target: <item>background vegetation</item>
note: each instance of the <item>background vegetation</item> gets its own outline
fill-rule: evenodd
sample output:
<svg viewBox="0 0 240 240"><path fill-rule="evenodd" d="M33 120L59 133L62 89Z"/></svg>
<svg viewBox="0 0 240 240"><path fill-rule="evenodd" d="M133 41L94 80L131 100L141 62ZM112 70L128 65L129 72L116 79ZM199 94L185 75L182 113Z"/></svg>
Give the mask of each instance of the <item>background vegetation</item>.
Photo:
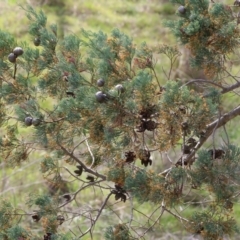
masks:
<svg viewBox="0 0 240 240"><path fill-rule="evenodd" d="M164 43L175 45L176 41L167 28L163 27L163 21L169 19L175 18L176 7L167 1L153 0L152 1L142 0L137 1L131 0L114 1L94 0L89 1L85 0L80 1L66 0L68 1L59 0L31 1L17 0L15 1L5 1L1 3L0 16L0 29L7 30L14 35L19 43L25 40L32 40L27 33L29 20L25 16L25 11L18 5L24 6L29 3L37 9L43 9L48 18L48 23L58 23L60 34L64 35L69 33L73 33L77 35L81 34L81 29L96 31L100 30L106 33L110 33L112 29L117 28L132 38L134 43L138 45L146 40L148 46L155 48ZM40 156L35 154L29 162L24 163L18 168L13 169L6 166L4 162L1 163L1 170L0 177L2 181L0 194L6 198L10 198L13 205L18 208L25 208L26 194L30 192L34 192L38 194L55 191L49 183L43 180L39 170ZM179 222L170 214L165 214L159 225L155 226L154 231L150 231L146 239L193 239L194 237L186 233L184 229L179 228ZM102 234L104 229L112 223L113 219L112 214L105 213L96 225L94 236L99 236L95 239L103 238ZM87 190L81 196L79 207L86 203L92 206L99 206L104 198L99 197L96 199L93 191ZM170 65L166 57L162 56L156 66L160 81L165 79L164 69L168 69ZM227 130L233 143L239 141L239 131L235 126L237 119L227 125ZM130 216L130 203L122 203L118 205L117 214L122 218ZM237 98L236 96L226 95L226 101L225 110L231 109ZM143 213L147 215L153 211L152 204L144 203L139 205ZM190 214L195 211L194 207L189 207L181 206L177 211L185 211L185 215ZM137 212L135 216L137 222L146 221L146 216ZM37 232L36 223L33 223L31 217L26 220L26 225L30 225L33 230L35 227ZM69 224L62 224L60 231L64 232L69 229ZM232 66L233 72L238 73L237 65L240 62L236 61ZM234 209L234 214L239 217L240 211L238 205ZM218 132L219 144L221 144L221 136L225 133ZM84 225L80 218L78 224ZM31 130L22 129L23 133ZM174 65L177 69L178 62ZM73 189L78 187L73 184ZM230 1L223 1L229 4ZM153 167L158 168L158 164ZM113 206L115 201L112 199ZM50 103L46 101L46 105ZM0 133L3 137L4 133ZM160 162L159 165L164 164Z"/></svg>

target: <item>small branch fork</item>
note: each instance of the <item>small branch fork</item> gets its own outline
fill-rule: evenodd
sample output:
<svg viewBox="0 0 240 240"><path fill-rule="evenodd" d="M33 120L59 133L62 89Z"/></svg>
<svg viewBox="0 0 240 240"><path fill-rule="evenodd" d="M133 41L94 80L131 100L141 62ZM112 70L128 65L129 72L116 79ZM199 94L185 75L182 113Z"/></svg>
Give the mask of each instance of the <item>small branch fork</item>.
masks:
<svg viewBox="0 0 240 240"><path fill-rule="evenodd" d="M206 130L204 135L199 141L193 149L193 151L183 160L187 163L191 162L191 161L194 157L196 153L211 135L217 129L221 127L224 127L226 123L233 119L237 116L240 115L240 106L238 106L238 107L220 117L211 123L207 125ZM172 167L170 167L159 174L166 176L172 168Z"/></svg>
<svg viewBox="0 0 240 240"><path fill-rule="evenodd" d="M160 213L159 215L153 223L153 224L149 225L151 226L147 228L140 236L140 238L144 237L145 234L153 228L160 219L164 213L165 211L172 215L176 218L180 220L182 223L185 222L189 222L188 220L184 218L179 215L174 213L165 206L164 201L162 201L161 205L153 212L149 218L150 221L152 217L152 216L157 210L161 209Z"/></svg>
<svg viewBox="0 0 240 240"><path fill-rule="evenodd" d="M240 106L237 107L231 111L223 115L223 116L209 124L210 125L207 125L205 134L204 135L197 144L194 148L192 152L189 154L185 160L187 162L191 161L191 160L194 156L196 153L213 132L215 130L223 126L228 122L233 119L237 116L240 115Z"/></svg>
<svg viewBox="0 0 240 240"><path fill-rule="evenodd" d="M236 89L240 87L240 82L238 82L232 85L225 87L219 84L209 80L201 79L194 79L192 80L191 80L181 86L181 87L186 86L193 83L205 83L213 85L222 89L220 93L223 94L227 93Z"/></svg>
<svg viewBox="0 0 240 240"><path fill-rule="evenodd" d="M90 232L91 233L97 221L101 214L109 199L112 194L113 193L109 193L105 200L104 201L101 207L98 212L97 216L91 221L91 226L82 234L77 238L80 239L84 236Z"/></svg>
<svg viewBox="0 0 240 240"><path fill-rule="evenodd" d="M91 186L93 186L102 182L103 181L105 180L100 180L98 181L92 182L82 187L81 187L75 192L70 195L74 196L68 201L57 207L59 208L59 209L65 206L66 205L67 205L71 202L75 200L76 200L76 198L78 194L79 193L85 189Z"/></svg>
<svg viewBox="0 0 240 240"><path fill-rule="evenodd" d="M100 178L104 180L108 179L107 178L106 176L99 173L89 168L77 158L74 154L70 152L63 146L58 142L57 143L58 145L65 153L66 154L72 158L80 165L81 165L84 170L89 173L95 175L95 176Z"/></svg>

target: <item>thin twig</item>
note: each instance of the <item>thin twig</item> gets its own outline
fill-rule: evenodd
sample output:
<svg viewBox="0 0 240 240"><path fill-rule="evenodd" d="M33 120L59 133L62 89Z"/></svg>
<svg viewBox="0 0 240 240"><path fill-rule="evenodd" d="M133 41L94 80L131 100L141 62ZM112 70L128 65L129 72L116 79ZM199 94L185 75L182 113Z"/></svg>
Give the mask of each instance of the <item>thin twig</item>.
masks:
<svg viewBox="0 0 240 240"><path fill-rule="evenodd" d="M129 223L129 229L131 226L131 224L133 220L134 211L132 210L134 210L133 205L133 200L132 196L130 197L129 198L131 206L131 211Z"/></svg>
<svg viewBox="0 0 240 240"><path fill-rule="evenodd" d="M101 182L105 180L100 180L98 181L89 183L89 184L84 186L83 187L84 183L82 185L77 191L72 194L70 194L74 196L68 201L57 207L59 208L59 209L68 204L74 200L75 200L78 193L87 188L93 185Z"/></svg>
<svg viewBox="0 0 240 240"><path fill-rule="evenodd" d="M71 153L74 153L75 149L81 144L88 139L86 138L84 139L77 144L73 149Z"/></svg>
<svg viewBox="0 0 240 240"><path fill-rule="evenodd" d="M79 235L79 239L80 239L84 236L90 232L91 232L95 225L103 210L107 203L109 199L112 194L113 193L109 193L102 205L101 208L100 208L98 213L96 217L94 217L96 218L92 220L92 223L90 227L80 236Z"/></svg>
<svg viewBox="0 0 240 240"><path fill-rule="evenodd" d="M62 150L69 156L75 160L78 164L82 166L82 167L85 171L103 179L104 180L108 179L107 178L106 176L99 173L89 168L83 163L73 154L70 152L58 142L57 143Z"/></svg>
<svg viewBox="0 0 240 240"><path fill-rule="evenodd" d="M240 115L240 106L237 107L231 111L225 114L221 117L218 119L207 125L206 130L204 135L199 141L193 149L193 151L186 157L185 161L186 163L190 162L195 155L196 153L206 141L210 136L213 132L215 130L223 126L228 122L233 119L237 116ZM171 167L160 173L160 174L164 176L168 174L171 171L172 167Z"/></svg>
<svg viewBox="0 0 240 240"><path fill-rule="evenodd" d="M221 127L234 118L239 115L240 115L240 106L237 107L231 111L223 115L221 118L214 121L208 125L207 126L206 131L204 135L196 145L193 150L188 156L185 160L188 162L192 159L197 151L205 142L208 138L213 132L215 128L217 128L216 129Z"/></svg>
<svg viewBox="0 0 240 240"><path fill-rule="evenodd" d="M165 152L165 154L168 160L173 164L174 164L174 163L169 156L167 152Z"/></svg>
<svg viewBox="0 0 240 240"><path fill-rule="evenodd" d="M161 90L161 86L159 81L155 70L153 66L152 68L151 68L153 72L159 87L160 92Z"/></svg>
<svg viewBox="0 0 240 240"><path fill-rule="evenodd" d="M174 213L170 210L168 209L164 206L162 206L163 209L172 215L177 218L181 221L183 220L184 221L189 222L189 220L182 217L181 216Z"/></svg>
<svg viewBox="0 0 240 240"><path fill-rule="evenodd" d="M226 127L224 124L223 127L227 140L227 146L231 145L230 144L230 142L229 137L227 132Z"/></svg>
<svg viewBox="0 0 240 240"><path fill-rule="evenodd" d="M188 85L196 82L199 83L207 83L218 87L222 89L224 89L224 87L219 84L209 80L201 79L194 79L192 80L191 80L181 86L181 88Z"/></svg>
<svg viewBox="0 0 240 240"><path fill-rule="evenodd" d="M85 139L86 144L89 152L92 158L92 162L90 168L91 169L95 163L95 158L92 152L88 143L87 139Z"/></svg>
<svg viewBox="0 0 240 240"><path fill-rule="evenodd" d="M13 79L17 78L16 77L17 65L17 64L16 62L14 65L14 70Z"/></svg>
<svg viewBox="0 0 240 240"><path fill-rule="evenodd" d="M215 134L218 126L217 123L213 130L212 136L213 148L213 159L215 159ZM221 118L221 114L219 110L219 116L218 120Z"/></svg>
<svg viewBox="0 0 240 240"><path fill-rule="evenodd" d="M162 205L156 209L159 209L161 207L162 209L160 214L151 226L146 229L141 236L142 237L150 230L153 228L162 216L165 210L164 204L162 201Z"/></svg>

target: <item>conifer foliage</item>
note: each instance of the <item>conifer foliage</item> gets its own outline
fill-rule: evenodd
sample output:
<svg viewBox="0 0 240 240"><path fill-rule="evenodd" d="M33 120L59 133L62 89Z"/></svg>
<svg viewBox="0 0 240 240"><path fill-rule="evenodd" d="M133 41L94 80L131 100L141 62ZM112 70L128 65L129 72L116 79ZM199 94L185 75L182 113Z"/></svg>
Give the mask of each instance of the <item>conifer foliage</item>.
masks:
<svg viewBox="0 0 240 240"><path fill-rule="evenodd" d="M232 144L227 135L219 147L215 136L218 129L225 129L225 125L240 114L240 107L236 105L232 110L225 111L223 96L237 90L240 86L238 78L229 72L228 68L235 50L239 45L238 15L235 10L240 6L236 3L233 8L222 3L211 3L207 0L171 0L176 7L177 20L166 23L179 41L191 50L193 67L202 68L211 80L195 79L183 84L180 79L171 79L171 72L180 53L176 47L164 45L152 49L145 43L139 46L135 46L132 39L116 29L109 35L102 32L95 33L83 30L80 37L72 34L59 39L56 25L48 25L46 16L42 11L36 12L30 5L25 9L29 20L29 31L32 43L19 42L6 31L0 30L0 161L9 167L18 167L37 156L41 161L39 168L42 176L52 188L50 193L31 192L26 195L26 207L22 209L16 208L8 199L2 198L0 202L0 238L8 240L13 239L82 239L86 236L98 239L94 234L94 229L101 220L113 212L117 214L116 205L126 206L130 209L124 218L119 218L110 226L106 226L104 237L108 240L126 240L143 238L164 220L164 215L169 214L179 220L179 226L191 234L200 235L205 239L221 239L238 231L237 224L233 216L233 206L238 201L240 178L240 149ZM156 70L157 59L163 55L167 56L170 63L169 72L164 79L160 79ZM138 204L147 203L151 204L153 211L143 215L148 216L146 222L140 223L134 217L142 211ZM192 207L197 206L190 216L178 211L177 207L182 205ZM99 202L81 202L85 193ZM200 196L201 206L194 202L194 196ZM202 90L192 88L193 84L198 84ZM27 225L30 221L36 230Z"/></svg>

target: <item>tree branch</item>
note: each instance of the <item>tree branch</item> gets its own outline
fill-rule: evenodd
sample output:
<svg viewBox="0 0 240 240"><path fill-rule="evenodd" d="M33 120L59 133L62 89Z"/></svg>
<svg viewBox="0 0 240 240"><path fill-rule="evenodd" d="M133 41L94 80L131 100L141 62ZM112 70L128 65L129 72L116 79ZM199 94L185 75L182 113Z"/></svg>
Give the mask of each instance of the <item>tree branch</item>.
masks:
<svg viewBox="0 0 240 240"><path fill-rule="evenodd" d="M213 132L214 131L219 128L223 126L228 122L233 119L237 116L240 115L240 106L237 107L231 111L225 114L221 117L218 119L207 125L205 134L204 135L199 141L193 149L193 150L184 160L184 162L189 163L190 163L192 159L195 155L196 153L202 146ZM160 174L164 176L170 172L173 167L169 167L171 168L166 169L162 172Z"/></svg>
<svg viewBox="0 0 240 240"><path fill-rule="evenodd" d="M240 82L236 82L238 83L232 85L228 87L222 88L224 89L220 92L223 94L227 93L239 87L240 87Z"/></svg>
<svg viewBox="0 0 240 240"><path fill-rule="evenodd" d="M57 141L58 146L69 156L75 160L78 164L82 166L82 167L85 171L103 179L104 180L108 179L107 178L106 176L99 173L89 168L77 158L74 154L70 152L58 142Z"/></svg>
<svg viewBox="0 0 240 240"><path fill-rule="evenodd" d="M95 182L90 182L89 184L79 188L75 193L74 193L68 195L73 195L69 201L67 201L59 206L58 207L59 209L70 203L75 200L78 193L87 188L91 186L93 186L105 180L100 180Z"/></svg>
<svg viewBox="0 0 240 240"><path fill-rule="evenodd" d="M231 111L223 115L223 116L209 124L210 125L207 125L205 134L204 135L197 144L194 148L192 152L189 154L185 160L187 162L189 162L194 156L197 151L205 142L215 129L219 128L221 127L234 118L239 115L240 115L240 106L237 107Z"/></svg>
<svg viewBox="0 0 240 240"><path fill-rule="evenodd" d="M240 82L238 82L234 84L227 87L224 87L221 85L212 81L207 80L203 79L194 79L192 80L191 80L181 86L181 87L186 86L192 83L207 83L213 85L222 89L221 94L224 94L229 92L235 89L240 87Z"/></svg>
<svg viewBox="0 0 240 240"><path fill-rule="evenodd" d="M221 127L234 118L239 115L240 115L240 106L239 106L237 107L231 111L227 113L225 113L218 121L218 119L208 125L207 124L207 129L205 130L209 131L213 130L217 124L217 128Z"/></svg>
<svg viewBox="0 0 240 240"><path fill-rule="evenodd" d="M97 221L101 214L109 199L112 194L113 193L109 193L109 194L106 198L101 207L99 210L99 211L96 217L95 216L95 220L94 218L91 225L80 237L79 235L79 239L81 238L88 233L91 232Z"/></svg>
<svg viewBox="0 0 240 240"><path fill-rule="evenodd" d="M219 84L209 80L201 79L194 79L192 80L191 80L181 86L182 87L188 85L192 83L197 83L195 82L200 83L208 83L223 89L225 88Z"/></svg>

